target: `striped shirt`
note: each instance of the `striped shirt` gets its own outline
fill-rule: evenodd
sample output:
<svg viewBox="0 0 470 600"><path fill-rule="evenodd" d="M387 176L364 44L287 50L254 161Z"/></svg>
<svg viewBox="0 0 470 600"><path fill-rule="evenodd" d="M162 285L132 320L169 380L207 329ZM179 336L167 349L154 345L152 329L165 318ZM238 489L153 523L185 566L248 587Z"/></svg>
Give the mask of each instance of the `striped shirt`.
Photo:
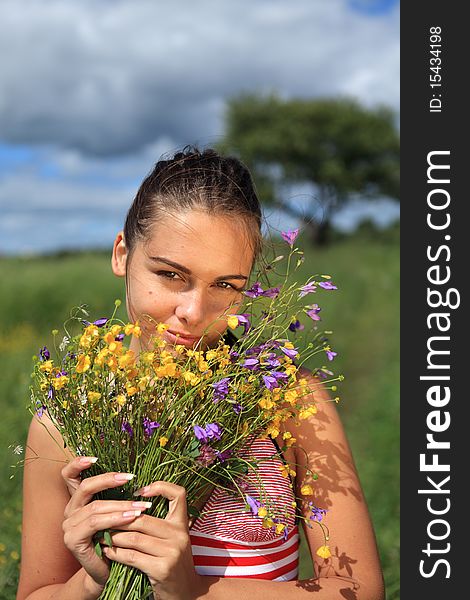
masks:
<svg viewBox="0 0 470 600"><path fill-rule="evenodd" d="M257 464L256 471L249 469L247 474L236 482L244 482L244 492L257 500L268 509L273 518L286 525L286 530L279 534L274 527L263 527L263 519L246 509L246 505L239 492L233 495L223 489L215 487L199 516L194 522L190 530L193 558L196 571L201 575L209 575L225 577L243 577L284 581L298 579L299 533L293 503L295 499L291 479L282 475L283 460L277 455L273 440L269 437L264 439L258 438L241 449L238 455L248 460L256 459Z"/></svg>

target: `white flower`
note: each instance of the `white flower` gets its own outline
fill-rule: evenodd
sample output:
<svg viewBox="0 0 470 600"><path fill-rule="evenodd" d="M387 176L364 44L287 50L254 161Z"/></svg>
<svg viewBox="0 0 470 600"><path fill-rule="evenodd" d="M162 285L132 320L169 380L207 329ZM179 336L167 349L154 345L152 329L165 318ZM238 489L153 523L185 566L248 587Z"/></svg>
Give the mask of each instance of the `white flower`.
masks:
<svg viewBox="0 0 470 600"><path fill-rule="evenodd" d="M12 449L13 453L17 455L21 455L23 452L23 447L21 445L17 445Z"/></svg>
<svg viewBox="0 0 470 600"><path fill-rule="evenodd" d="M66 336L64 336L62 341L60 345L59 344L59 349L62 353L66 348L69 343L70 343L70 339Z"/></svg>

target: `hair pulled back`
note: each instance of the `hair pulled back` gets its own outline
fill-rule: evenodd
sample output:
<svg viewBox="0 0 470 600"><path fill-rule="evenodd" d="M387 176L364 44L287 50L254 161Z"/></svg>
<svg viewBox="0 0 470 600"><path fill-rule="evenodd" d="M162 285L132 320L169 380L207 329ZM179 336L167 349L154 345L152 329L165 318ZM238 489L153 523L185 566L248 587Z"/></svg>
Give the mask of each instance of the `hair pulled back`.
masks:
<svg viewBox="0 0 470 600"><path fill-rule="evenodd" d="M239 219L246 226L255 259L260 255L262 246L261 223L261 208L249 170L238 158L221 156L215 149L208 148L201 152L196 146L187 145L180 151L176 152L172 158L159 160L140 186L127 215L124 227L124 237L128 252L132 253L137 241L148 239L152 225L168 214L176 215L182 211L195 209L219 216L232 216Z"/></svg>

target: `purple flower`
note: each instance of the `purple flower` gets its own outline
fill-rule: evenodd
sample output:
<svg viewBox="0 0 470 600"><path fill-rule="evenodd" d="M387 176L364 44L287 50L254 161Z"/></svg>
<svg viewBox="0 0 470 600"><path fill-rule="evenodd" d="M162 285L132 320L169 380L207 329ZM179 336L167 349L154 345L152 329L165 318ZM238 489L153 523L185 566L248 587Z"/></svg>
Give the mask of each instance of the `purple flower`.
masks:
<svg viewBox="0 0 470 600"><path fill-rule="evenodd" d="M318 371L315 373L318 374L320 378L325 379L329 376L333 376L335 374L325 368L324 368L316 370Z"/></svg>
<svg viewBox="0 0 470 600"><path fill-rule="evenodd" d="M240 356L239 353L233 350L229 353L230 361L233 363L235 363L239 357Z"/></svg>
<svg viewBox="0 0 470 600"><path fill-rule="evenodd" d="M263 290L259 282L255 282L250 289L245 291L244 294L252 298L255 298L263 294Z"/></svg>
<svg viewBox="0 0 470 600"><path fill-rule="evenodd" d="M43 346L39 351L40 360L42 361L46 361L50 359L50 353L46 346Z"/></svg>
<svg viewBox="0 0 470 600"><path fill-rule="evenodd" d="M36 412L36 415L39 417L37 418L41 418L44 413L46 406L42 405L38 400L37 402L37 406L39 407Z"/></svg>
<svg viewBox="0 0 470 600"><path fill-rule="evenodd" d="M327 509L322 509L317 507L311 502L309 502L310 509L312 513L310 517L310 519L314 521L321 522L323 518L326 514L327 513Z"/></svg>
<svg viewBox="0 0 470 600"><path fill-rule="evenodd" d="M208 439L207 436L205 429L197 425L193 427L196 438L204 443L206 443Z"/></svg>
<svg viewBox="0 0 470 600"><path fill-rule="evenodd" d="M297 238L299 232L299 228L295 229L284 232L281 232L281 235L284 240L292 247L296 238Z"/></svg>
<svg viewBox="0 0 470 600"><path fill-rule="evenodd" d="M293 320L289 326L289 330L295 333L298 329L299 331L304 329L304 326L297 318L294 322Z"/></svg>
<svg viewBox="0 0 470 600"><path fill-rule="evenodd" d="M108 320L108 318L100 318L93 322L93 324L97 326L100 327L104 325L105 325ZM87 326L91 325L92 323L86 320L82 320L82 323Z"/></svg>
<svg viewBox="0 0 470 600"><path fill-rule="evenodd" d="M124 339L125 335L124 333L120 333L122 334L119 334L115 337L115 341L122 341Z"/></svg>
<svg viewBox="0 0 470 600"><path fill-rule="evenodd" d="M268 357L263 358L263 365L267 364L271 367L275 367L280 366L281 363L275 353L270 353L266 356Z"/></svg>
<svg viewBox="0 0 470 600"><path fill-rule="evenodd" d="M328 290L332 290L339 289L331 282L327 281L323 281L319 283L319 287L320 286L324 289Z"/></svg>
<svg viewBox="0 0 470 600"><path fill-rule="evenodd" d="M212 439L221 440L222 430L218 423L210 423L204 428L197 425L193 427L196 438L204 444Z"/></svg>
<svg viewBox="0 0 470 600"><path fill-rule="evenodd" d="M221 452L217 450L215 450L216 455L218 460L221 462L225 462L232 454L232 450L228 449L226 450Z"/></svg>
<svg viewBox="0 0 470 600"><path fill-rule="evenodd" d="M246 500L254 516L255 514L255 517L258 513L259 508L261 507L261 503L256 499L248 495L246 495Z"/></svg>
<svg viewBox="0 0 470 600"><path fill-rule="evenodd" d="M52 385L50 385L48 392L48 399L51 400L53 399L54 395L54 390Z"/></svg>
<svg viewBox="0 0 470 600"><path fill-rule="evenodd" d="M310 282L300 288L299 298L301 298L310 293L312 293L316 291L316 287L315 282Z"/></svg>
<svg viewBox="0 0 470 600"><path fill-rule="evenodd" d="M245 336L251 327L250 319L249 318L249 314L245 313L241 314L237 314L238 324L244 326L244 334Z"/></svg>
<svg viewBox="0 0 470 600"><path fill-rule="evenodd" d="M279 387L279 383L276 377L274 377L272 373L268 373L268 375L262 375L263 380L265 385L267 389L271 390L277 387Z"/></svg>
<svg viewBox="0 0 470 600"><path fill-rule="evenodd" d="M259 370L259 360L255 358L248 358L243 362L241 366L251 370Z"/></svg>
<svg viewBox="0 0 470 600"><path fill-rule="evenodd" d="M241 414L239 413L243 411L243 406L239 403L235 403L237 404L233 405L233 409L236 414Z"/></svg>
<svg viewBox="0 0 470 600"><path fill-rule="evenodd" d="M219 424L214 422L215 423L209 423L206 427L207 438L212 439L221 440L222 430Z"/></svg>
<svg viewBox="0 0 470 600"><path fill-rule="evenodd" d="M121 430L125 432L130 436L128 437L133 437L134 433L132 428L129 422L125 421L122 423Z"/></svg>
<svg viewBox="0 0 470 600"><path fill-rule="evenodd" d="M220 400L225 398L228 393L228 383L231 379L228 377L222 379L218 382L210 384L214 389L214 393L213 400L214 403Z"/></svg>
<svg viewBox="0 0 470 600"><path fill-rule="evenodd" d="M326 355L327 353L328 360L332 361L337 354L336 352L330 350L326 350Z"/></svg>
<svg viewBox="0 0 470 600"><path fill-rule="evenodd" d="M317 305L319 304L313 304L311 310L310 310L305 313L313 320L317 320L317 321L321 320L321 319L318 314L321 310L321 308Z"/></svg>
<svg viewBox="0 0 470 600"><path fill-rule="evenodd" d="M277 297L280 291L280 287L274 287L276 288L271 288L267 290L263 291L261 295L266 297L273 298Z"/></svg>
<svg viewBox="0 0 470 600"><path fill-rule="evenodd" d="M216 458L216 454L215 450L208 445L204 444L200 446L200 452L197 458L197 462L204 466L208 466L214 462Z"/></svg>
<svg viewBox="0 0 470 600"><path fill-rule="evenodd" d="M146 417L145 416L143 420L144 434L146 438L150 438L155 430L159 427L161 427L159 423L155 421L150 421L150 419Z"/></svg>
<svg viewBox="0 0 470 600"><path fill-rule="evenodd" d="M101 318L97 320L93 322L93 324L99 327L101 327L105 325L107 323L108 319L109 318Z"/></svg>
<svg viewBox="0 0 470 600"><path fill-rule="evenodd" d="M283 534L284 540L287 540L288 536L288 528L286 525L283 531Z"/></svg>
<svg viewBox="0 0 470 600"><path fill-rule="evenodd" d="M296 349L292 349L283 347L281 347L280 350L290 358L293 359L297 356L298 352Z"/></svg>

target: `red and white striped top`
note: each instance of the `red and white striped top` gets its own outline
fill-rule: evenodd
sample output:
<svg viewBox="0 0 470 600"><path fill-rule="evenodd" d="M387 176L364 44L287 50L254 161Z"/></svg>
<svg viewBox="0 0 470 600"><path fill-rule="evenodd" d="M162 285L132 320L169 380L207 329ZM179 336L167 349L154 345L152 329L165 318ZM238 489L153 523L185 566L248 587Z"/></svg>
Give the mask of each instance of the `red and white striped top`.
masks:
<svg viewBox="0 0 470 600"><path fill-rule="evenodd" d="M248 460L256 459L258 466L255 472L251 469L239 480L244 482L244 492L271 509L271 513L287 526L287 532L276 533L275 526L270 528L263 527L263 518L246 509L246 504L239 494L231 495L225 490L215 487L199 516L194 522L190 530L193 558L196 571L201 575L209 575L225 577L242 577L285 581L298 579L299 534L295 516L295 508L292 504L295 499L290 478L282 476L283 460L278 456L272 439L268 437L264 439L258 438L240 450L238 455Z"/></svg>

